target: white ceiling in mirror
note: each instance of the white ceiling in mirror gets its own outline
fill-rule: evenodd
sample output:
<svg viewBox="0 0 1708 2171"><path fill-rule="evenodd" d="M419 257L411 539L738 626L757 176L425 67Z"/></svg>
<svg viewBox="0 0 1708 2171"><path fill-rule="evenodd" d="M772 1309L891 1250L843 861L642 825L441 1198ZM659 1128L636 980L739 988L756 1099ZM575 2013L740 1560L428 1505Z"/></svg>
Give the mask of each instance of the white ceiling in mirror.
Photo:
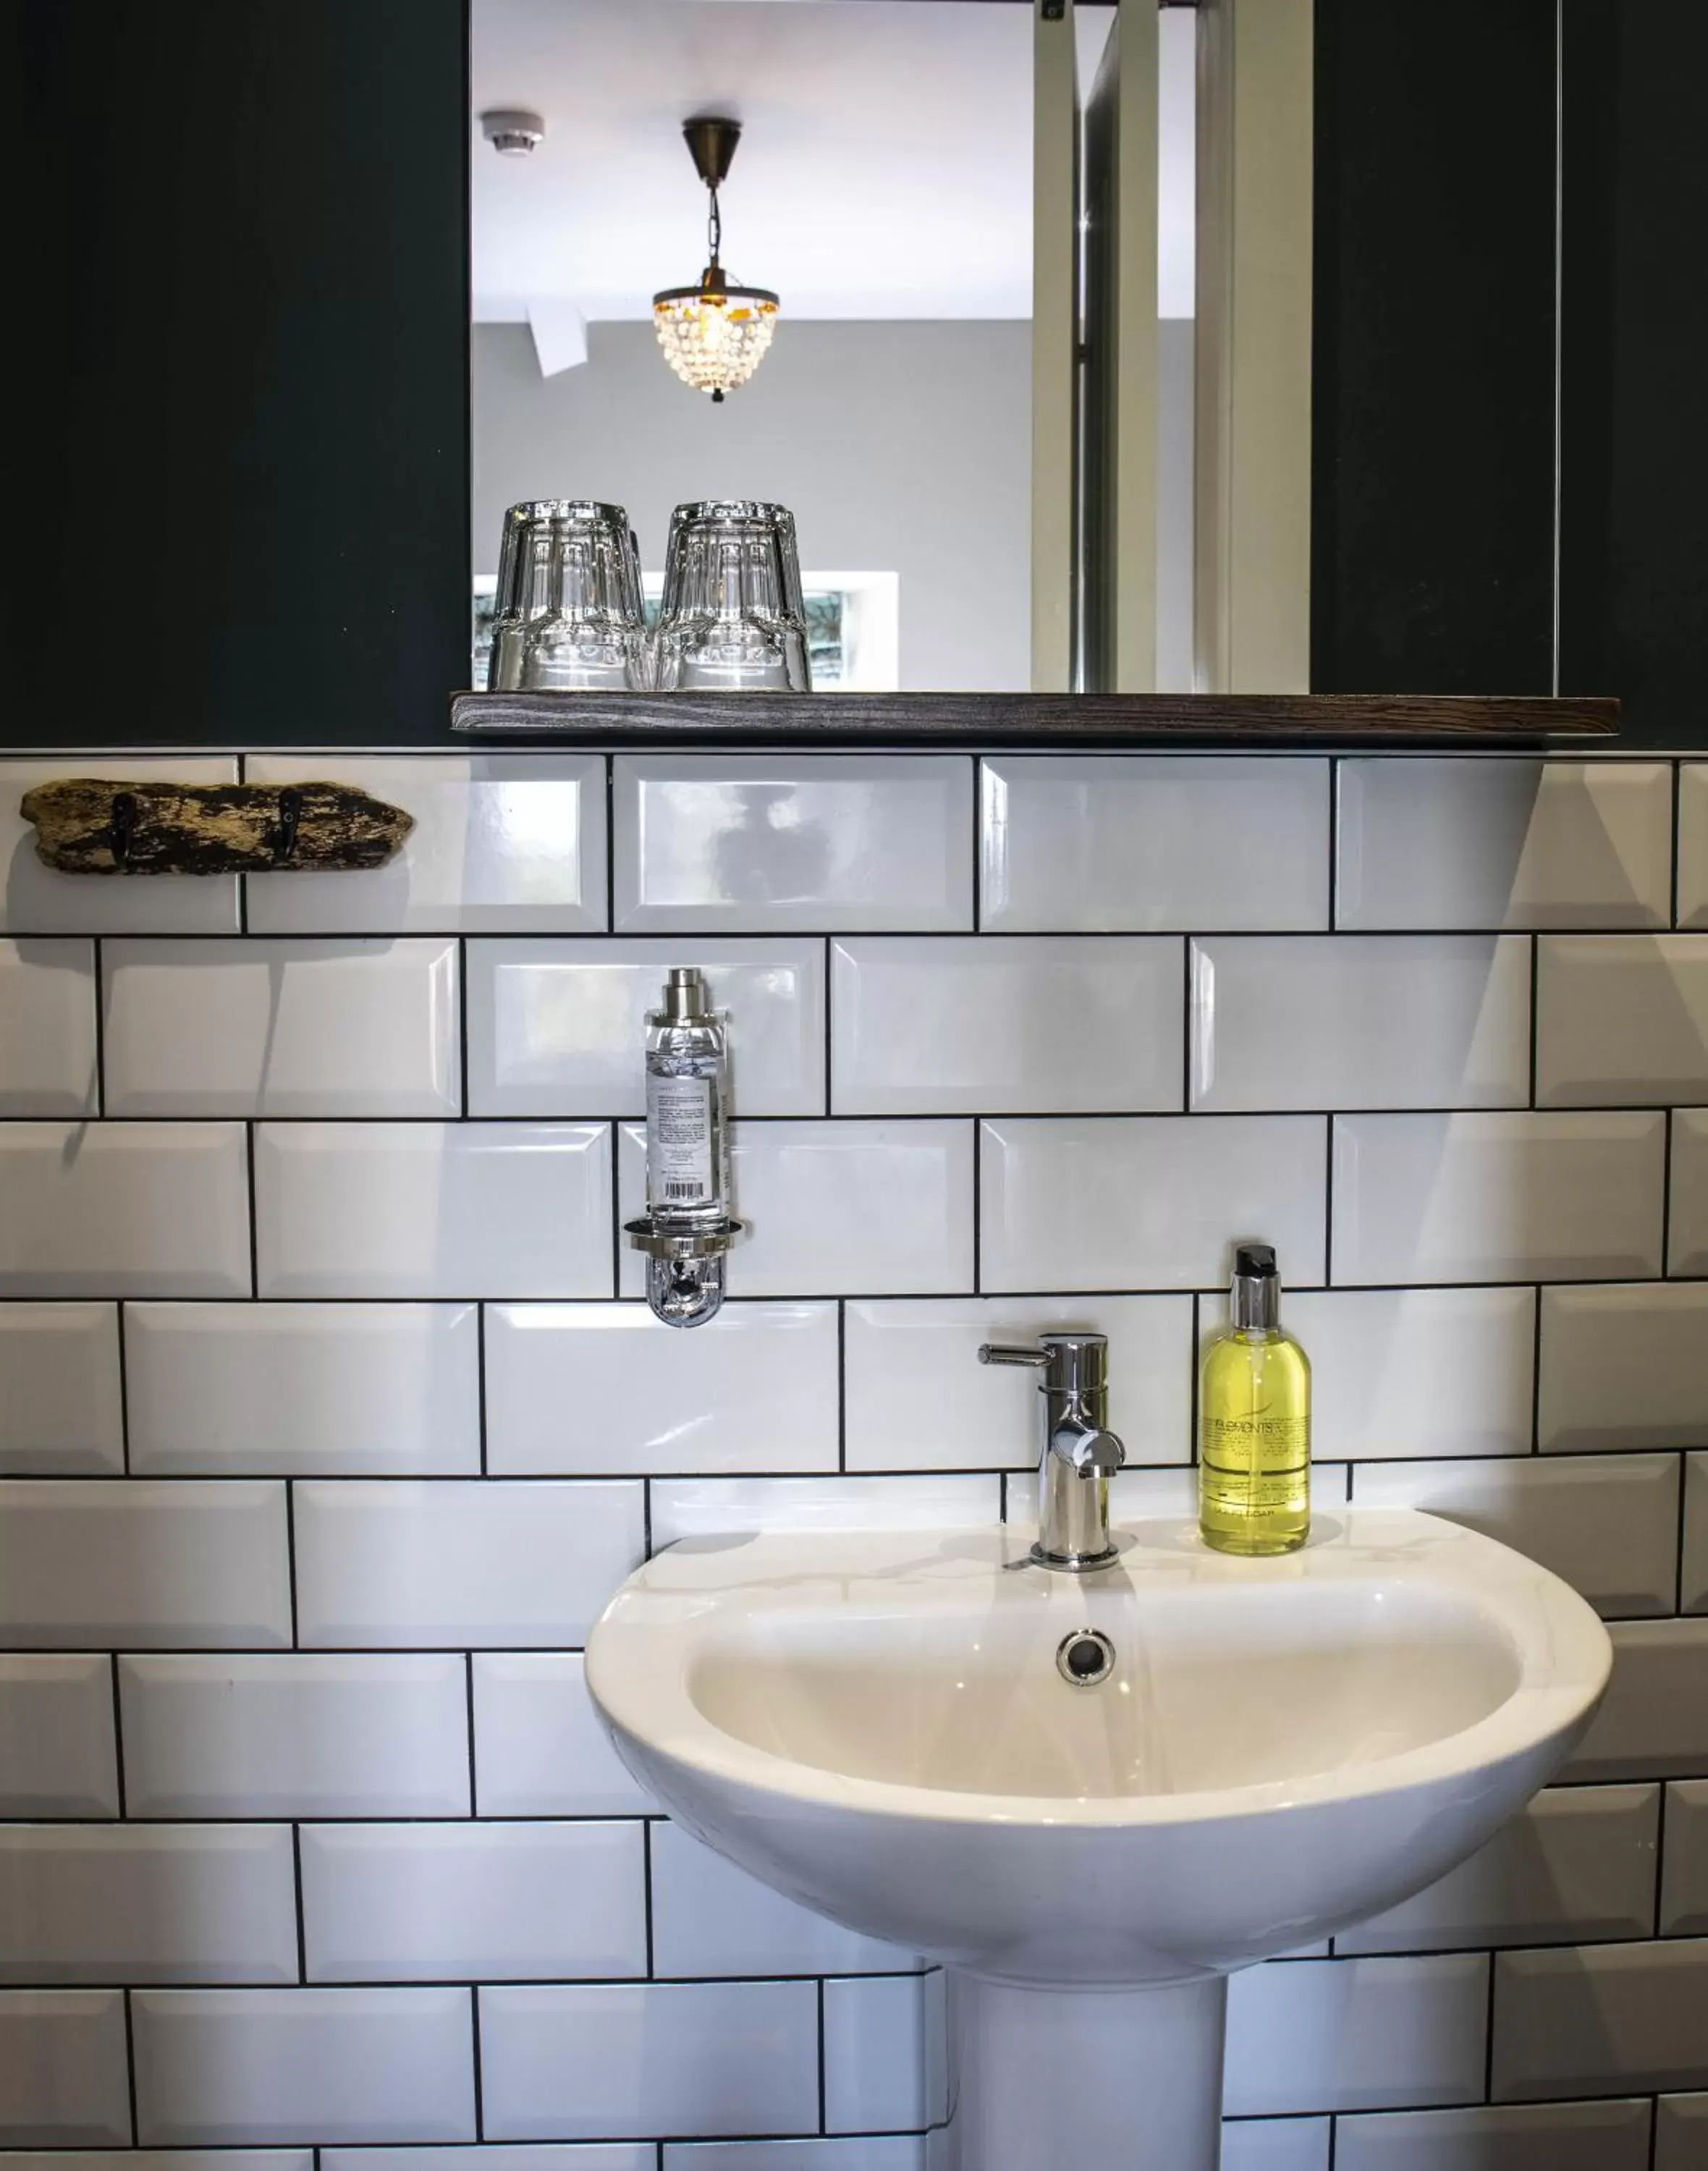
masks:
<svg viewBox="0 0 1708 2171"><path fill-rule="evenodd" d="M529 158L499 158L472 128L473 311L477 322L533 322L556 348L574 320L647 319L654 290L696 278L704 259L705 196L681 141L680 121L694 110L725 110L744 121L744 140L723 197L730 270L777 290L791 319L1025 319L1031 311L1031 8L1011 0L474 0L472 108L525 105L545 115L546 137ZM1190 314L1190 130L1180 171L1186 245L1171 249L1163 212L1163 314ZM1082 75L1088 84L1114 10L1093 5L1078 15ZM1190 13L1171 10L1162 17L1166 78L1172 44L1185 53L1184 101L1190 107ZM1163 201L1181 194L1164 171Z"/></svg>

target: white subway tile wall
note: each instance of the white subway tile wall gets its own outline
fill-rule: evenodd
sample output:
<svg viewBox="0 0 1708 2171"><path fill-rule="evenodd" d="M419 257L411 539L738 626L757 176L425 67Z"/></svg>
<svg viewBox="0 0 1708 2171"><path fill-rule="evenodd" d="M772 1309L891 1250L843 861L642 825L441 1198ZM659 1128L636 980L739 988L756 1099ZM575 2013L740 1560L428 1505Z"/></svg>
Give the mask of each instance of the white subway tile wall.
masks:
<svg viewBox="0 0 1708 2171"><path fill-rule="evenodd" d="M416 817L399 860L372 874L83 882L39 866L15 801L50 774L232 779L225 757L0 763L0 2171L923 2171L923 2131L942 2114L937 1976L758 1887L662 1817L612 1752L586 1693L580 1647L608 1594L650 1543L867 1521L927 1530L1030 1513L1031 1386L975 1363L978 1342L1079 1325L1111 1336L1120 1515L1190 1511L1195 1359L1238 1237L1278 1244L1293 1323L1316 1362L1319 1501L1409 1502L1490 1531L1564 1574L1614 1623L1615 1681L1567 1773L1475 1859L1319 1956L1276 1962L1232 1986L1227 2171L1695 2171L1708 2118L1708 765L1645 759L534 753L249 758L251 778L354 781ZM693 1336L653 1322L616 1225L639 1197L642 1016L674 964L697 963L732 1020L736 1209L749 1223L722 1319Z"/></svg>

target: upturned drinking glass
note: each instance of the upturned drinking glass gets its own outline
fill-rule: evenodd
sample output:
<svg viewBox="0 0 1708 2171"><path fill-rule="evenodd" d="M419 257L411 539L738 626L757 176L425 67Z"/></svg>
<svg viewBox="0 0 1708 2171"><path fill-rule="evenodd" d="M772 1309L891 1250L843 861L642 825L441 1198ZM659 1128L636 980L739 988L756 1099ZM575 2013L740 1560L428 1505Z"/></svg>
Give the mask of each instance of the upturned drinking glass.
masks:
<svg viewBox="0 0 1708 2171"><path fill-rule="evenodd" d="M679 505L673 516L669 539L661 614L653 637L655 683L659 690L810 691L808 638L792 516L781 506L752 501L713 501Z"/></svg>
<svg viewBox="0 0 1708 2171"><path fill-rule="evenodd" d="M651 683L638 552L624 508L588 500L527 501L508 509L502 536L487 690L642 689Z"/></svg>

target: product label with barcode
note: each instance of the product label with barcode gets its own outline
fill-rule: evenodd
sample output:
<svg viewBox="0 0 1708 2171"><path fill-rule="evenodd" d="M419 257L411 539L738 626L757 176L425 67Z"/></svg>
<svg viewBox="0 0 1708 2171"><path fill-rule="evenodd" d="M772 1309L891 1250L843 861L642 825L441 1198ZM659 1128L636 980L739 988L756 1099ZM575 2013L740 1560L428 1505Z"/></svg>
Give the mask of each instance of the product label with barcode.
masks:
<svg viewBox="0 0 1708 2171"><path fill-rule="evenodd" d="M712 1081L702 1077L648 1075L647 1081L649 1204L655 1209L706 1204L714 1199L712 1145Z"/></svg>

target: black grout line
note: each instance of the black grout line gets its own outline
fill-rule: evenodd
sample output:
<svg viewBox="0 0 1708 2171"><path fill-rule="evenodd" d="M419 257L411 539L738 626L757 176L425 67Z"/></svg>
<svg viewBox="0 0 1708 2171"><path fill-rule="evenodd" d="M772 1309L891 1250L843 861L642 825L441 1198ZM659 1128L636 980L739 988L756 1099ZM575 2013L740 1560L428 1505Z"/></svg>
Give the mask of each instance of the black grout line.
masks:
<svg viewBox="0 0 1708 2171"><path fill-rule="evenodd" d="M1672 1204L1675 1143L1675 1109L1668 1107L1663 1111L1662 1184L1661 1203L1660 1256L1662 1278L1684 1278L1670 1277Z"/></svg>
<svg viewBox="0 0 1708 2171"><path fill-rule="evenodd" d="M983 1211L985 1120L975 1117L972 1121L971 1140L971 1288L974 1295L982 1295L983 1259Z"/></svg>
<svg viewBox="0 0 1708 2171"><path fill-rule="evenodd" d="M1662 1781L1658 1783L1657 1827L1653 1884L1648 1936L1657 1940L1660 1936L1660 1912L1662 1896L1667 1843L1668 1812L1672 1790L1668 1782Z"/></svg>
<svg viewBox="0 0 1708 2171"><path fill-rule="evenodd" d="M611 1300L622 1300L622 1268L624 1259L623 1226L624 1213L620 1199L621 1172L621 1139L622 1118L610 1123L610 1177L612 1218L611 1229ZM644 1198L639 1211L646 1211Z"/></svg>
<svg viewBox="0 0 1708 2171"><path fill-rule="evenodd" d="M1181 937L1183 962L1182 1047L1180 1109L1183 1113L1194 1113L1195 1033L1198 1014L1195 984L1195 938L1189 935Z"/></svg>
<svg viewBox="0 0 1708 2171"><path fill-rule="evenodd" d="M249 1295L253 1300L259 1300L258 1233L256 1164L257 1139L255 1122L249 1121L244 1124L250 1286Z"/></svg>
<svg viewBox="0 0 1708 2171"><path fill-rule="evenodd" d="M479 1807L478 1764L476 1745L476 1722L472 1650L460 1654L464 1660L467 1736L470 1820L482 1821Z"/></svg>
<svg viewBox="0 0 1708 2171"><path fill-rule="evenodd" d="M976 753L971 756L972 775L971 841L971 932L976 935L982 931L983 908L983 844L985 827L983 812L985 776L983 757Z"/></svg>
<svg viewBox="0 0 1708 2171"><path fill-rule="evenodd" d="M1680 927L1682 833L1683 760L1675 760L1672 765L1672 868L1670 925L1674 929Z"/></svg>
<svg viewBox="0 0 1708 2171"><path fill-rule="evenodd" d="M489 1473L487 1383L487 1305L483 1300L475 1303L476 1322L475 1338L477 1401L478 1466L480 1475L484 1477Z"/></svg>
<svg viewBox="0 0 1708 2171"><path fill-rule="evenodd" d="M823 940L823 1048L824 1080L822 1097L824 1115L827 1119L834 1114L834 1022L835 1007L832 997L832 984L834 974L834 939L827 935Z"/></svg>
<svg viewBox="0 0 1708 2171"><path fill-rule="evenodd" d="M126 1986L121 1992L127 2089L132 2143L133 2147L141 2145L137 2104L137 2083L134 2013L132 1990Z"/></svg>
<svg viewBox="0 0 1708 2171"><path fill-rule="evenodd" d="M816 2001L816 2030L819 2133L828 2134L827 2103L825 1983L822 1977L817 1983Z"/></svg>
<svg viewBox="0 0 1708 2171"><path fill-rule="evenodd" d="M309 1981L307 1963L305 1904L302 1852L302 1827L299 1822L293 1821L290 1825L293 1863L293 1889L295 1915L296 1952L299 1985L306 1986Z"/></svg>
<svg viewBox="0 0 1708 2171"><path fill-rule="evenodd" d="M615 803L615 755L608 753L604 756L604 771L605 812L604 828L606 867L605 895L605 925L607 930L615 930L616 924L615 903L615 877L616 864Z"/></svg>
<svg viewBox="0 0 1708 2171"><path fill-rule="evenodd" d="M459 1113L463 1119L470 1118L468 948L467 939L459 936L455 943L457 966L457 1039L459 1069Z"/></svg>
<svg viewBox="0 0 1708 2171"><path fill-rule="evenodd" d="M115 1325L122 1471L128 1476L132 1471L131 1431L130 1386L126 1320L127 1306L122 1301L112 1301Z"/></svg>
<svg viewBox="0 0 1708 2171"><path fill-rule="evenodd" d="M470 2010L473 2105L476 2142L485 2141L485 2115L481 2034L481 1991L477 1985L470 1984L469 1987Z"/></svg>
<svg viewBox="0 0 1708 2171"><path fill-rule="evenodd" d="M128 1816L126 1779L124 1758L122 1709L119 1654L115 1651L110 1654L110 1664L117 1817L121 1822ZM91 1818L90 1821L105 1821Z"/></svg>
<svg viewBox="0 0 1708 2171"><path fill-rule="evenodd" d="M94 1011L94 1107L98 1118L105 1118L107 1112L105 989L106 968L104 960L103 938L98 935L91 940Z"/></svg>
<svg viewBox="0 0 1708 2171"><path fill-rule="evenodd" d="M838 1300L835 1306L836 1340L837 1471L845 1474L847 1470L847 1408L846 1308L845 1300Z"/></svg>
<svg viewBox="0 0 1708 2171"><path fill-rule="evenodd" d="M1484 2101L1491 2104L1494 2100L1493 2082L1495 2052L1496 1967L1495 1952L1490 1949L1485 1955L1487 1970L1484 2085Z"/></svg>
<svg viewBox="0 0 1708 2171"><path fill-rule="evenodd" d="M1334 1287L1335 1178L1336 1152L1336 1118L1330 1114L1324 1118L1325 1131L1324 1167L1324 1220L1322 1280L1324 1287Z"/></svg>
<svg viewBox="0 0 1708 2171"><path fill-rule="evenodd" d="M820 1115L751 1113L731 1119L736 1132L788 1127L808 1130L831 1122L851 1126L912 1124L943 1126L965 1121L1061 1125L1082 1123L1213 1125L1255 1122L1293 1123L1329 1116L1403 1119L1485 1114L1551 1118L1657 1113L1667 1103L1658 1096L1533 1108L1513 1100L1398 1104L1346 1102L1335 1106L1180 1108L1171 1097L1167 1105L1055 1108L951 1106L935 1110L895 1108ZM193 1127L250 1128L286 1133L307 1129L394 1129L590 1130L642 1124L640 1114L591 1116L583 1113L481 1116L474 1118L374 1112L274 1118L212 1117L186 1113L114 1118L19 1117L4 1118L8 1128L47 1132L169 1130ZM1708 1107L1708 1102L1689 1102L1678 1106Z"/></svg>
<svg viewBox="0 0 1708 2171"><path fill-rule="evenodd" d="M1338 844L1340 831L1342 779L1340 758L1334 755L1329 762L1328 851L1328 889L1327 912L1328 932L1338 933Z"/></svg>
<svg viewBox="0 0 1708 2171"><path fill-rule="evenodd" d="M283 1485L285 1514L289 1613L290 1647L293 1652L299 1649L297 1554L295 1526L294 1482L287 1479Z"/></svg>

